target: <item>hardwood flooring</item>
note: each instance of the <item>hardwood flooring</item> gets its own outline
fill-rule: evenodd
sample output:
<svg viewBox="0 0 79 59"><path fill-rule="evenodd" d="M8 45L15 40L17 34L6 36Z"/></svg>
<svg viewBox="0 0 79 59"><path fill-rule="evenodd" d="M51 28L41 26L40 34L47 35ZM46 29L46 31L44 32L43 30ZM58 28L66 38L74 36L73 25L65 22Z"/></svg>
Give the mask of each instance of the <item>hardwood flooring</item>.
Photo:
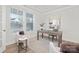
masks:
<svg viewBox="0 0 79 59"><path fill-rule="evenodd" d="M22 49L21 53L46 53L53 52L53 49L50 49L50 41L52 41L47 39L49 38L42 38L44 39L40 38L40 40L37 40L36 36L35 38L30 39L28 40L29 42L27 50L27 52L26 52L23 50ZM5 51L3 52L6 53L18 53L17 47L16 43L14 44L12 44L7 46ZM54 42L55 47L57 47L57 42L54 41L53 44ZM54 46L53 45L53 47L54 47Z"/></svg>

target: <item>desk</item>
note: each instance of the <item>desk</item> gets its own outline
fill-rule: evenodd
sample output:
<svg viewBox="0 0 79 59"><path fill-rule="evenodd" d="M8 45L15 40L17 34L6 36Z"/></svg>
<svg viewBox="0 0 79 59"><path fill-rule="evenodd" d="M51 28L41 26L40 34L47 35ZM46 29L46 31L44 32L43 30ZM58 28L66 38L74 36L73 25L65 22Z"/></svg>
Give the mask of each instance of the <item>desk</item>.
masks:
<svg viewBox="0 0 79 59"><path fill-rule="evenodd" d="M43 33L45 33L49 35L56 35L57 37L58 45L59 47L62 42L62 32L61 31L57 31L56 33L56 31L48 30L38 30L37 33L37 40L39 40L39 33L42 33L42 39L43 37Z"/></svg>

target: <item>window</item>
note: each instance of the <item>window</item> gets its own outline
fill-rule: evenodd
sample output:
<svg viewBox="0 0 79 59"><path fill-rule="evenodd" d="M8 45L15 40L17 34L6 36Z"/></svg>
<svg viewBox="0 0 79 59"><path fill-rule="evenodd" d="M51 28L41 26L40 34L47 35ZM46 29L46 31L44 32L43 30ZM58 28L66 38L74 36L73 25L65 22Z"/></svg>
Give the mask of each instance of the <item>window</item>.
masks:
<svg viewBox="0 0 79 59"><path fill-rule="evenodd" d="M32 14L26 13L26 30L29 31L33 31L33 15Z"/></svg>
<svg viewBox="0 0 79 59"><path fill-rule="evenodd" d="M14 33L15 32L19 31L23 29L22 18L23 20L23 12L14 8L11 8L10 19L11 17L10 21L11 19L11 29Z"/></svg>

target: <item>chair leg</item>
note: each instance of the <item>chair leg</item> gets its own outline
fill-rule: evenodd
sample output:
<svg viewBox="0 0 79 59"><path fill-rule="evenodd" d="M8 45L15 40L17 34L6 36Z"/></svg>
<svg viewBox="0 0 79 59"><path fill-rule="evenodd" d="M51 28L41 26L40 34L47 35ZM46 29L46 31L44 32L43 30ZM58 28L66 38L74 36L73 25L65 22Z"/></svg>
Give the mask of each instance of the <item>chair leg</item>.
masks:
<svg viewBox="0 0 79 59"><path fill-rule="evenodd" d="M20 42L18 44L18 52L19 54L22 49L22 46L23 44L24 43Z"/></svg>
<svg viewBox="0 0 79 59"><path fill-rule="evenodd" d="M43 32L42 34L42 40L43 38Z"/></svg>
<svg viewBox="0 0 79 59"><path fill-rule="evenodd" d="M26 53L27 51L27 39L26 41Z"/></svg>
<svg viewBox="0 0 79 59"><path fill-rule="evenodd" d="M18 45L18 53L20 53L20 47Z"/></svg>
<svg viewBox="0 0 79 59"><path fill-rule="evenodd" d="M19 54L22 50L22 49L26 50L24 51L27 52L27 40L25 40L26 47L23 42L19 41L18 40L17 48Z"/></svg>

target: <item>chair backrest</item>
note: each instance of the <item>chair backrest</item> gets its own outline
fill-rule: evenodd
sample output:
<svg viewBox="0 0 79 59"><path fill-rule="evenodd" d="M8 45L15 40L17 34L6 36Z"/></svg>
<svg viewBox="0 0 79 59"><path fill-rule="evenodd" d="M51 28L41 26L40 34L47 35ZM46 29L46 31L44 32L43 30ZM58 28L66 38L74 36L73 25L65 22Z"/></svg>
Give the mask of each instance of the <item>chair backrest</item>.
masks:
<svg viewBox="0 0 79 59"><path fill-rule="evenodd" d="M24 31L20 31L19 34L20 35L24 35L25 34Z"/></svg>

